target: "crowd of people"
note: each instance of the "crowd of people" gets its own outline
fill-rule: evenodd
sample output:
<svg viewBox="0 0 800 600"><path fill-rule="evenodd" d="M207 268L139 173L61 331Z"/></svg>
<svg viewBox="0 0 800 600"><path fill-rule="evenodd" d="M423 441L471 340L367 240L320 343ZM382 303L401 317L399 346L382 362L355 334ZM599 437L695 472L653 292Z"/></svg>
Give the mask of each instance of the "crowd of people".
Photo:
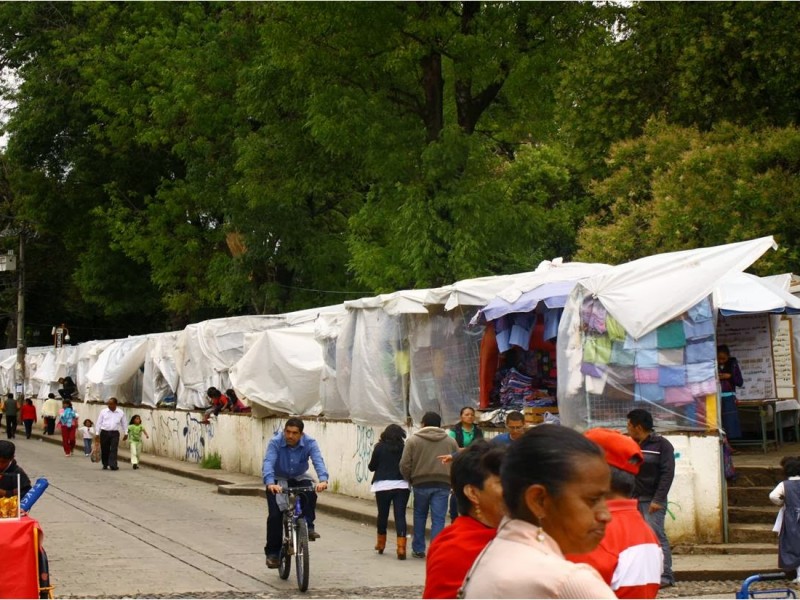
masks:
<svg viewBox="0 0 800 600"><path fill-rule="evenodd" d="M369 465L377 510L376 552L383 554L387 545L390 510L394 514L397 559L406 560L408 529L406 510L410 496L414 501L411 549L412 557L427 561L423 598L655 598L660 588L674 585L669 543L664 530L664 516L674 473L674 450L669 441L654 432L652 415L642 408L628 412L627 434L597 427L582 434L561 425L547 424L526 429L523 415L515 410L506 415L506 432L488 441L475 423L475 410L465 407L456 426L444 430L439 413L424 413L420 429L408 438L405 430L395 423L385 427L374 447ZM328 472L317 441L305 434L303 420L293 416L268 444L262 468L268 503L266 565L276 569L280 563L282 509L281 498L287 486L306 485L309 489L304 511L311 542L320 537L314 525L317 494L328 487ZM454 503L457 513L445 527L449 501ZM800 504L800 462L798 458L795 495ZM311 476L309 462L315 467L318 483ZM425 534L429 515L431 522L429 539ZM780 498L790 495L781 489Z"/></svg>

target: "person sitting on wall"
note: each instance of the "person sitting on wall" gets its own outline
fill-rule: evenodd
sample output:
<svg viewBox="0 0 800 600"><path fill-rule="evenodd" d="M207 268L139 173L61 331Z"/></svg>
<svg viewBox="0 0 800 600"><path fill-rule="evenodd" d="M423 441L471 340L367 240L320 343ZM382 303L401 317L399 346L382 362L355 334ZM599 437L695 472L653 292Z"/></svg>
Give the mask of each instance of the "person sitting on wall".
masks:
<svg viewBox="0 0 800 600"><path fill-rule="evenodd" d="M74 395L77 393L77 387L74 381L70 376L66 376L58 379L58 383L63 387L57 391L63 400L72 400Z"/></svg>
<svg viewBox="0 0 800 600"><path fill-rule="evenodd" d="M203 423L208 423L211 415L218 416L221 411L227 409L230 400L215 387L210 387L207 391L207 395L211 401L211 405L204 413Z"/></svg>

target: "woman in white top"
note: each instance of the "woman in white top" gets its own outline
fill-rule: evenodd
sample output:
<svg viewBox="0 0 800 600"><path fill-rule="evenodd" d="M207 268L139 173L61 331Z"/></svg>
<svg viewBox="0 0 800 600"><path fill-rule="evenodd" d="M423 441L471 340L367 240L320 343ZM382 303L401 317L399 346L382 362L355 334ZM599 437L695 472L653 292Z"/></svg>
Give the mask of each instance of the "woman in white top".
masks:
<svg viewBox="0 0 800 600"><path fill-rule="evenodd" d="M566 427L545 424L528 431L508 449L501 471L502 492L510 516L501 522L496 537L476 560L463 585L464 598L617 598L594 568L588 565L571 563L564 558L564 553L586 553L594 549L603 538L606 525L612 518L604 500L610 490L610 472L601 449L582 435Z"/></svg>

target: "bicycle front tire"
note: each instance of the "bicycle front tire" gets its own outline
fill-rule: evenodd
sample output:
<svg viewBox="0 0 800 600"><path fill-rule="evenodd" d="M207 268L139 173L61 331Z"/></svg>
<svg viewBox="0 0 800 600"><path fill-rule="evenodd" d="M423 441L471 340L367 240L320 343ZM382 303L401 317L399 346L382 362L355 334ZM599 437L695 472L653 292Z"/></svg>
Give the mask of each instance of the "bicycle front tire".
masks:
<svg viewBox="0 0 800 600"><path fill-rule="evenodd" d="M309 544L307 523L303 517L297 520L296 533L296 572L298 587L301 592L307 591L309 582Z"/></svg>
<svg viewBox="0 0 800 600"><path fill-rule="evenodd" d="M293 535L293 528L290 519L284 517L283 522L283 541L280 552L279 563L279 577L284 580L289 578L291 567L291 550L293 543L292 537Z"/></svg>

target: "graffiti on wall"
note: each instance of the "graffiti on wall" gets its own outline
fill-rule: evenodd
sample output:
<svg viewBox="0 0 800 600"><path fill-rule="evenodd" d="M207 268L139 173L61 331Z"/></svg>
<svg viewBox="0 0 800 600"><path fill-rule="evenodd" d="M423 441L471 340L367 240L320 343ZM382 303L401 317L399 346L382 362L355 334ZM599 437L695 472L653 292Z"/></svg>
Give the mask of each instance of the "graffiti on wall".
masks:
<svg viewBox="0 0 800 600"><path fill-rule="evenodd" d="M214 438L214 422L203 423L190 413L185 414L186 423L183 428L183 434L185 446L185 460L188 462L200 462L205 456L207 442Z"/></svg>
<svg viewBox="0 0 800 600"><path fill-rule="evenodd" d="M370 461L374 440L375 434L372 427L357 425L356 451L353 456L355 460L355 472L356 480L360 483L369 479L369 471L368 466Z"/></svg>

